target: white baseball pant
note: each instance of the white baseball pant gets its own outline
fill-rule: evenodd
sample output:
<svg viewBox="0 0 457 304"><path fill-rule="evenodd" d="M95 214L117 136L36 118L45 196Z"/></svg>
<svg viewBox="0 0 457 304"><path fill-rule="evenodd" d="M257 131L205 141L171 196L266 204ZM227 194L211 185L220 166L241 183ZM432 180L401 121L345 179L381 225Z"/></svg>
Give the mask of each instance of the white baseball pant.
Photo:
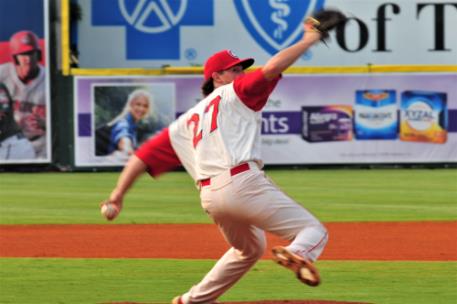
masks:
<svg viewBox="0 0 457 304"><path fill-rule="evenodd" d="M194 286L182 296L183 303L212 303L240 279L262 256L266 247L266 240L264 230L270 232L284 239L293 241L287 248L293 252L314 261L320 256L328 240L327 230L312 214L284 193L260 170L255 162L248 162L250 170L231 176L230 170L211 179L211 184L207 186L202 186L200 194L202 207L214 221L227 241L232 247L222 256L201 282Z"/></svg>

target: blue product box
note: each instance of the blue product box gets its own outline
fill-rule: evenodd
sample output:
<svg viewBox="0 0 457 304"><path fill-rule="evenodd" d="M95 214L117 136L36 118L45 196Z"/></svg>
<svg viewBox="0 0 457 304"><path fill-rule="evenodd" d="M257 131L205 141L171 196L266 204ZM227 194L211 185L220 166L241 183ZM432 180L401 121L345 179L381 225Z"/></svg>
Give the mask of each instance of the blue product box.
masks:
<svg viewBox="0 0 457 304"><path fill-rule="evenodd" d="M397 139L399 126L398 117L398 112L396 100L396 90L375 90L357 90L354 109L354 130L355 138L359 140L381 139L386 140L393 139Z"/></svg>

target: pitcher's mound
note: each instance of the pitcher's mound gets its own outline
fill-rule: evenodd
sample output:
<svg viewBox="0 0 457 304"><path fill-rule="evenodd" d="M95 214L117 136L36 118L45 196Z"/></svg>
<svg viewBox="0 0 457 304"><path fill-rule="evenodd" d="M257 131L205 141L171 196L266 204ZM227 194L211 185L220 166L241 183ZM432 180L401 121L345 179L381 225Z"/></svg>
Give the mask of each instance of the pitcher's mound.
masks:
<svg viewBox="0 0 457 304"><path fill-rule="evenodd" d="M323 300L267 300L265 301L243 302L222 302L219 304L370 304L372 303L358 302L333 301ZM164 304L166 303L148 302L111 302L107 303L99 303L102 304Z"/></svg>

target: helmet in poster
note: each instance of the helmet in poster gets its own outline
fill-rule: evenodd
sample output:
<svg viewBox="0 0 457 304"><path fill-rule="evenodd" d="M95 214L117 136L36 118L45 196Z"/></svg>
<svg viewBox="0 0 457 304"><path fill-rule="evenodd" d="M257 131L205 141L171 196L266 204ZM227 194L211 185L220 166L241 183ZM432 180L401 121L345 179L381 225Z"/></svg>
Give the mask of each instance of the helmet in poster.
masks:
<svg viewBox="0 0 457 304"><path fill-rule="evenodd" d="M39 52L39 57L41 57L41 50L39 44L39 40L37 36L33 32L29 31L21 31L14 34L10 39L10 52L13 57L19 54L35 51Z"/></svg>

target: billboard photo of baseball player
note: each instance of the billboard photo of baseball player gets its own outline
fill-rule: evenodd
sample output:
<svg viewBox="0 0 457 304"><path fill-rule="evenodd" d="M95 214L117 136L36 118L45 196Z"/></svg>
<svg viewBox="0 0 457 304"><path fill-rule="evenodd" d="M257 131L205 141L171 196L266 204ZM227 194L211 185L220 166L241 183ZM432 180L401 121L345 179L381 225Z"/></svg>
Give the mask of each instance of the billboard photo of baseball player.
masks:
<svg viewBox="0 0 457 304"><path fill-rule="evenodd" d="M147 171L153 178L182 165L194 180L200 192L201 206L218 227L231 247L217 262L201 281L172 300L172 304L213 303L236 283L262 256L266 247L265 230L291 242L288 246L275 246L272 253L277 263L292 271L301 282L310 286L318 286L321 280L315 261L319 258L328 240L327 230L314 215L279 189L264 173L261 155L261 112L281 78L282 73L302 56L309 48L328 37L328 32L347 19L340 11L325 10L316 13L304 23L302 39L277 53L262 66L249 73L243 71L255 62L252 58L240 59L228 50L217 52L208 59L204 66L203 99L173 122L160 133L143 144L128 161L108 199L102 203L103 209L112 210L105 214L108 220L113 220L122 209L124 196L139 176Z"/></svg>
<svg viewBox="0 0 457 304"><path fill-rule="evenodd" d="M23 0L6 0L0 2L0 82L5 85L13 102L14 119L22 134L34 147L33 157L28 158L24 156L8 160L0 161L6 163L41 163L50 162L51 158L50 143L50 112L49 67L47 63L48 53L48 25L47 21L48 1L44 0L33 1Z"/></svg>
<svg viewBox="0 0 457 304"><path fill-rule="evenodd" d="M4 83L8 89L14 101L14 115L16 122L23 134L33 145L35 149L35 158L47 158L46 119L46 75L45 68L39 63L42 56L42 51L39 44L39 40L35 33L25 30L14 33L9 41L9 49L11 57L11 61L0 65L0 82Z"/></svg>

